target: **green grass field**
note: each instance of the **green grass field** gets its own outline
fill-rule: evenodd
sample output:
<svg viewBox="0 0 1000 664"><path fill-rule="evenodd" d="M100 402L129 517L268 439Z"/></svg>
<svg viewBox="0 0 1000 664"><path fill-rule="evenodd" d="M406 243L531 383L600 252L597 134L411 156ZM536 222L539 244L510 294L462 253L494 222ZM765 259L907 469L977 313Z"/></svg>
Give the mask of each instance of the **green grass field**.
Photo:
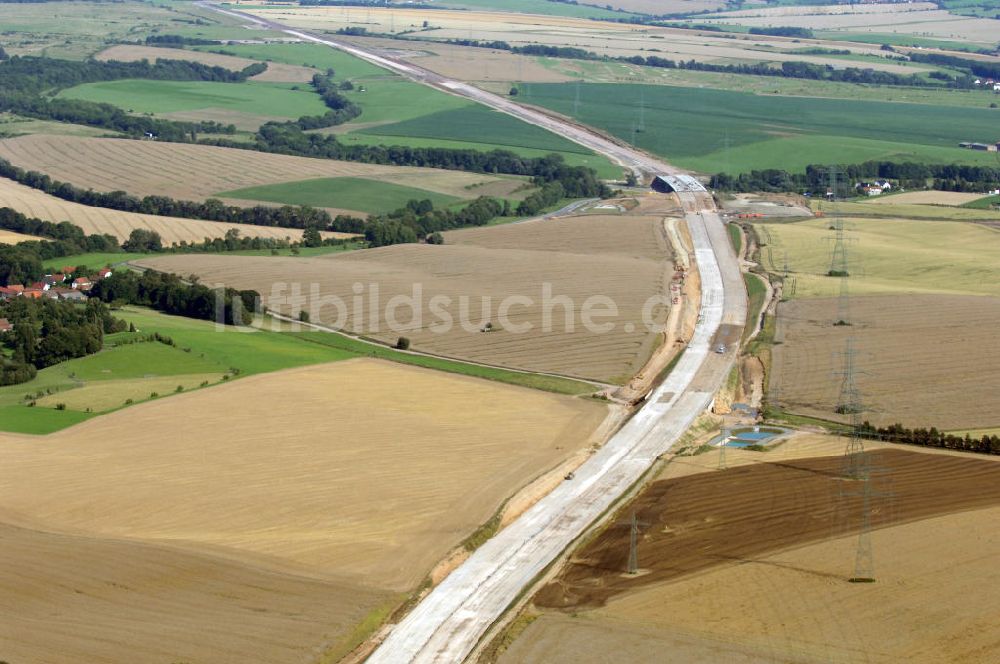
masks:
<svg viewBox="0 0 1000 664"><path fill-rule="evenodd" d="M362 115L352 124L385 123L396 123L423 117L447 111L472 107L473 103L438 91L434 89L398 78L380 78L375 80L365 79L356 84L357 89L345 93L347 97L362 108ZM361 91L360 87L364 85L365 91Z"/></svg>
<svg viewBox="0 0 1000 664"><path fill-rule="evenodd" d="M858 219L847 220L848 237L852 238L852 262L849 286L852 295L915 293L930 294L1000 295L1000 231L979 224L955 222L876 219ZM831 246L824 238L832 237L828 218L801 222L755 224L763 244L761 259L765 268L772 272L783 272L784 256L787 251L789 269L796 281L795 297L832 297L839 294L839 279L825 276L830 267Z"/></svg>
<svg viewBox="0 0 1000 664"><path fill-rule="evenodd" d="M154 114L214 110L227 111L259 116L295 118L305 115L322 115L327 110L320 97L305 86L299 90L293 90L291 84L253 82L235 83L140 80L121 80L84 84L61 91L58 96L112 104L120 108L137 113ZM225 118L212 117L218 120Z"/></svg>
<svg viewBox="0 0 1000 664"><path fill-rule="evenodd" d="M995 195L993 196L987 196L964 204L960 207L983 210L993 210L996 206L1000 206L1000 195Z"/></svg>
<svg viewBox="0 0 1000 664"><path fill-rule="evenodd" d="M460 108L430 113L406 121L363 129L359 133L389 137L409 137L458 140L518 148L529 148L553 152L588 154L588 150L568 140L539 128L524 123L508 115L477 105L467 104Z"/></svg>
<svg viewBox="0 0 1000 664"><path fill-rule="evenodd" d="M742 248L742 234L739 226L733 223L729 223L727 226L727 231L731 242L737 255L740 255Z"/></svg>
<svg viewBox="0 0 1000 664"><path fill-rule="evenodd" d="M997 101L993 94L984 90L973 90L921 87L883 86L838 82L689 70L655 68L610 61L584 61L553 58L537 58L538 63L553 71L591 82L646 84L707 88L771 95L900 102L984 108ZM503 85L490 86L494 92L506 93ZM531 83L521 83L518 87L531 89Z"/></svg>
<svg viewBox="0 0 1000 664"><path fill-rule="evenodd" d="M454 197L417 188L362 178L344 177L314 179L253 187L219 193L222 197L264 201L294 205L341 208L376 214L390 212L406 205L407 201L429 199L434 203L435 207L442 208L462 200Z"/></svg>
<svg viewBox="0 0 1000 664"><path fill-rule="evenodd" d="M967 42L904 34L884 33L849 32L831 30L817 30L813 32L817 39L836 41L847 41L859 43L880 44L887 44L895 46L908 46L934 48L959 51L969 51L973 52L982 48L982 44L971 44Z"/></svg>
<svg viewBox="0 0 1000 664"><path fill-rule="evenodd" d="M148 256L148 254L123 252L113 253L96 252L51 259L43 262L43 267L47 270L58 270L65 266L85 266L95 271L106 266L125 262Z"/></svg>
<svg viewBox="0 0 1000 664"><path fill-rule="evenodd" d="M680 166L704 172L743 172L756 168L798 170L810 163L860 162L871 159L887 159L984 164L995 163L995 155L959 149L958 142L976 137L992 139L999 116L995 109L954 108L932 105L853 100L769 96L721 90L644 85L582 84L578 118L663 157ZM522 92L523 99L572 116L576 92L576 84L533 84Z"/></svg>
<svg viewBox="0 0 1000 664"><path fill-rule="evenodd" d="M743 277L748 295L748 304L747 325L743 333L744 340L751 334L764 306L767 293L767 288L763 280L759 275L744 273Z"/></svg>
<svg viewBox="0 0 1000 664"><path fill-rule="evenodd" d="M415 137L370 135L360 132L338 135L340 142L346 145L383 145L416 147L433 147L490 151L495 149L508 150L521 156L530 158L547 156L553 151L530 148L515 148L508 146L467 141ZM569 152L560 154L568 165L592 167L601 178L621 180L623 176L623 169L601 155Z"/></svg>
<svg viewBox="0 0 1000 664"><path fill-rule="evenodd" d="M236 44L199 46L191 47L195 50L222 53L262 61L272 61L286 64L307 66L323 70L330 68L335 70L337 80L350 79L388 77L395 76L388 71L340 51L318 44L294 43L270 43L268 44Z"/></svg>

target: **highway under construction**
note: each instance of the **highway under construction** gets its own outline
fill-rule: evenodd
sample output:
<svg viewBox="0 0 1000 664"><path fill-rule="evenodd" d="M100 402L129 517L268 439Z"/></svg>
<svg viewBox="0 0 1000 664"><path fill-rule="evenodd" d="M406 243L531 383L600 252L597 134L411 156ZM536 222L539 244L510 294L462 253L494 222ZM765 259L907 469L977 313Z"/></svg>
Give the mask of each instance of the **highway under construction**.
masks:
<svg viewBox="0 0 1000 664"><path fill-rule="evenodd" d="M694 178L649 155L561 117L519 105L509 99L370 50L206 3L207 7L307 41L338 49L418 82L467 98L548 130L606 156L648 180L658 176L669 185L682 204L694 248L695 264L701 283L699 315L693 335L675 367L626 424L567 480L473 553L391 629L367 661L380 664L423 663L455 663L465 661L492 627L583 532L604 516L709 407L732 366L738 350L733 343L722 354L715 352L717 335L743 327L748 305L739 265L710 193Z"/></svg>

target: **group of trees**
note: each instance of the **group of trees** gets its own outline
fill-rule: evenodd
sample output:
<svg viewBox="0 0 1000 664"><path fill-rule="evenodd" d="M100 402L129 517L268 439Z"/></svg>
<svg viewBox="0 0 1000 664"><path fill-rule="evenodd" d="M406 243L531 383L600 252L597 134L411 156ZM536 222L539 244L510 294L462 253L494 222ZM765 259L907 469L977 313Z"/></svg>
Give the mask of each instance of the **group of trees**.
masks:
<svg viewBox="0 0 1000 664"><path fill-rule="evenodd" d="M809 39L815 38L812 30L807 28L787 26L776 26L774 27L751 27L748 32L753 35L776 36Z"/></svg>
<svg viewBox="0 0 1000 664"><path fill-rule="evenodd" d="M105 304L97 300L90 301L83 307L46 298L36 300L25 298L16 298L0 303L0 314L12 323L13 329L4 336L4 344L11 352L11 357L0 362L0 384L7 385L25 382L34 378L36 370L70 359L95 353L102 348L104 334L126 330L126 323L113 317Z"/></svg>
<svg viewBox="0 0 1000 664"><path fill-rule="evenodd" d="M433 244L441 244L440 231L473 226L481 226L500 216L509 216L513 213L508 201L482 196L459 210L437 210L430 200L412 200L405 206L391 213L370 219L356 227L351 217L337 217L336 222L343 221L347 227L336 229L349 232L363 229L367 242L373 247L424 240ZM513 212L520 216L533 215L565 198L606 197L612 193L591 168L566 165L559 155L550 155L539 160L532 182L539 188L523 200Z"/></svg>
<svg viewBox="0 0 1000 664"><path fill-rule="evenodd" d="M919 428L907 428L898 423L884 427L876 427L866 420L858 429L856 433L865 438L898 443L990 454L1000 454L1000 436L994 435L984 435L977 438L971 437L968 433L963 436L939 431L933 427L929 429Z"/></svg>
<svg viewBox="0 0 1000 664"><path fill-rule="evenodd" d="M943 190L976 192L1000 188L1000 168L957 164L930 164L909 162L869 161L859 164L841 165L837 167L848 183L868 179L883 179L895 181L905 188L912 189L934 188ZM783 192L790 191L801 193L825 194L829 184L828 165L810 165L802 172L793 173L779 169L755 170L737 175L718 173L711 178L710 187L720 191L746 192L757 191ZM836 192L840 195L846 192Z"/></svg>
<svg viewBox="0 0 1000 664"><path fill-rule="evenodd" d="M214 289L198 283L186 283L178 275L149 271L140 274L130 271L120 271L96 283L90 292L91 298L114 304L131 304L145 306L171 314L235 325L248 325L259 303L259 293L250 290Z"/></svg>
<svg viewBox="0 0 1000 664"><path fill-rule="evenodd" d="M150 46L157 46L177 48L187 45L215 45L219 41L200 38L193 38L179 35L169 34L163 35L151 35L146 38L145 43Z"/></svg>
<svg viewBox="0 0 1000 664"><path fill-rule="evenodd" d="M328 70L326 74L317 74L313 76L311 84L329 109L323 116L303 116L289 124L293 124L302 130L309 130L336 126L352 120L361 114L362 109L339 92L340 86L333 80L334 70Z"/></svg>

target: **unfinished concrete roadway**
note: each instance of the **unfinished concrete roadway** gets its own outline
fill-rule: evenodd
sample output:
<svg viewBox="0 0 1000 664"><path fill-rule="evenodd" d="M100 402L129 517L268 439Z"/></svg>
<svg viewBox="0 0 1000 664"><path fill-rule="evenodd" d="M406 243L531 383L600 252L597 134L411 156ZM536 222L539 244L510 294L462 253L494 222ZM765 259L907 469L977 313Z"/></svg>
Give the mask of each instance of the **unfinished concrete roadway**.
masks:
<svg viewBox="0 0 1000 664"><path fill-rule="evenodd" d="M670 450L698 416L707 409L733 364L737 343L729 343L724 354L714 352L719 339L737 339L746 317L746 294L737 260L711 197L685 177L680 179L681 193L701 281L700 315L692 339L674 369L627 424L566 481L482 546L436 587L395 627L367 661L373 664L458 663L465 660L488 630L547 567L645 473L660 455ZM665 163L566 121L513 103L509 100L394 59L248 15L214 7L218 11L249 20L303 39L337 48L416 80L469 98L555 132L640 172L684 175Z"/></svg>

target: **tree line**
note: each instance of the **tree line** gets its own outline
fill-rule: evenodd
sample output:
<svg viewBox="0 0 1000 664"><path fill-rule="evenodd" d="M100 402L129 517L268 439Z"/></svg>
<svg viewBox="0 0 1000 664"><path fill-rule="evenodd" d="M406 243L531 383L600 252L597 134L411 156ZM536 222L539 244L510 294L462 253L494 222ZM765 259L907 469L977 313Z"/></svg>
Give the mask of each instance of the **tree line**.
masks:
<svg viewBox="0 0 1000 664"><path fill-rule="evenodd" d="M509 201L482 196L460 209L435 209L431 200L416 201L412 200L405 206L388 214L370 218L367 222L339 216L334 221L334 225L343 224L335 229L345 232L364 232L369 246L375 247L423 240L433 244L441 244L440 232L453 229L484 225L501 216L530 216L567 198L609 197L612 192L596 175L593 170L585 167L566 165L558 154L543 159L532 182L539 189L525 198L513 211Z"/></svg>
<svg viewBox="0 0 1000 664"><path fill-rule="evenodd" d="M324 74L315 74L310 83L329 110L323 116L303 116L289 123L304 131L335 126L345 123L361 115L362 109L340 93L338 84L333 80L334 72L331 68Z"/></svg>
<svg viewBox="0 0 1000 664"><path fill-rule="evenodd" d="M103 347L103 334L123 331L127 326L124 322L112 316L105 303L95 300L83 306L47 299L14 298L0 303L0 316L7 318L14 328L4 336L3 344L11 351L11 357L0 360L0 385L10 385L26 382L34 378L38 369L42 369L67 360L96 353Z"/></svg>
<svg viewBox="0 0 1000 664"><path fill-rule="evenodd" d="M972 437L967 433L963 436L939 431L933 427L929 429L921 428L908 428L898 423L883 427L876 427L866 420L857 429L858 435L864 438L875 440L930 447L997 455L1000 454L1000 436L984 434L980 437Z"/></svg>
<svg viewBox="0 0 1000 664"><path fill-rule="evenodd" d="M245 207L226 205L217 199L210 198L203 202L177 200L166 196L152 195L140 198L122 191L102 192L77 187L71 184L55 180L40 172L21 169L4 159L0 159L0 177L4 177L62 199L89 206L106 208L130 212L214 221L299 229L310 227L327 228L332 220L327 212L304 206L285 206L277 207L263 206Z"/></svg>
<svg viewBox="0 0 1000 664"><path fill-rule="evenodd" d="M260 296L256 291L227 288L214 289L198 283L187 283L178 276L149 270L139 274L124 269L96 283L90 292L91 297L116 306L127 304L149 307L166 313L198 319L215 321L230 325L246 325L251 322L253 314L258 308Z"/></svg>
<svg viewBox="0 0 1000 664"><path fill-rule="evenodd" d="M105 234L86 235L82 228L67 221L55 223L27 216L10 208L0 208L0 229L39 236L47 239L21 242L16 245L0 245L0 285L32 283L46 274L42 264L53 259L88 253L217 253L252 250L278 250L296 246L312 247L345 245L355 240L322 237L318 229L312 227L305 229L299 242L287 239L252 237L242 236L238 228L228 229L224 237L206 238L199 242L182 241L167 247L157 232L146 229L134 229L126 240L120 244L116 236Z"/></svg>
<svg viewBox="0 0 1000 664"><path fill-rule="evenodd" d="M858 164L837 165L848 183L868 179L882 179L895 181L905 188L916 189L928 188L929 183L932 189L976 192L1000 188L1000 168L984 166L953 164L930 164L910 162L869 161ZM790 172L780 169L762 169L736 175L721 173L714 174L710 181L710 187L719 191L744 192L761 191L824 194L829 187L828 165L808 165L803 172ZM846 192L838 191L838 196Z"/></svg>

